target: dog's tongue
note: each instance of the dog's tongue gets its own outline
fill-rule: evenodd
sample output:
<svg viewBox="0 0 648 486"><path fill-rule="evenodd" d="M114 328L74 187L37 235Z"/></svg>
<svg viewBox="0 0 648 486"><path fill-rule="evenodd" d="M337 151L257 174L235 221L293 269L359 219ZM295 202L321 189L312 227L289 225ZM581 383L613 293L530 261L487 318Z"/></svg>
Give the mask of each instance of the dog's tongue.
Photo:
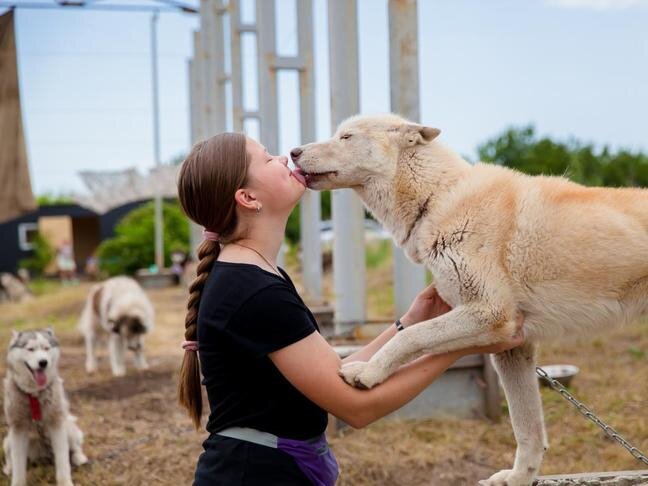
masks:
<svg viewBox="0 0 648 486"><path fill-rule="evenodd" d="M307 186L306 180L303 174L303 172L301 168L295 168L295 169L291 171L291 175L297 179L302 185Z"/></svg>
<svg viewBox="0 0 648 486"><path fill-rule="evenodd" d="M42 370L37 370L33 373L37 386L42 387L46 385L47 379L45 372Z"/></svg>

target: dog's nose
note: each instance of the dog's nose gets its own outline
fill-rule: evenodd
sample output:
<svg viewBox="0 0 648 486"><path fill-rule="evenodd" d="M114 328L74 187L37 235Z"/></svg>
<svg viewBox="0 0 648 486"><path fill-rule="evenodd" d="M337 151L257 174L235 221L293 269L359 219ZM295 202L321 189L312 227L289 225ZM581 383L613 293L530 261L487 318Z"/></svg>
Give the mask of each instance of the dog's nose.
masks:
<svg viewBox="0 0 648 486"><path fill-rule="evenodd" d="M290 153L292 160L295 161L299 158L303 151L300 147L295 147L297 148L292 149Z"/></svg>
<svg viewBox="0 0 648 486"><path fill-rule="evenodd" d="M44 359L41 360L40 359L38 363L40 368L43 369L47 367L48 363L48 361Z"/></svg>

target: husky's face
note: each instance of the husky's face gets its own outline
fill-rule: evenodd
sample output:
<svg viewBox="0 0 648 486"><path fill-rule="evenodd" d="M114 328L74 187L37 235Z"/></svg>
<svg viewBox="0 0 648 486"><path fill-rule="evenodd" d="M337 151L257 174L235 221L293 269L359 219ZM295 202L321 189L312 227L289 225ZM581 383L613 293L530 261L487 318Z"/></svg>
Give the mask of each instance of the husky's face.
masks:
<svg viewBox="0 0 648 486"><path fill-rule="evenodd" d="M441 133L438 129L424 126L410 122L396 115L390 114L375 116L354 116L342 122L331 139L318 143L312 143L293 149L290 153L295 165L299 167L307 182L309 188L319 190L360 187L365 185L371 178L391 179L395 172L400 152L405 148L428 143Z"/></svg>
<svg viewBox="0 0 648 486"><path fill-rule="evenodd" d="M59 346L51 328L47 330L15 332L10 343L7 358L7 365L14 375L14 379L20 388L26 391L38 391L47 387L57 372L59 353Z"/></svg>
<svg viewBox="0 0 648 486"><path fill-rule="evenodd" d="M129 349L135 351L139 349L141 345L139 337L146 333L146 327L142 324L142 320L139 316L133 315L121 315L113 318L108 321L112 328L112 332L120 335L127 341Z"/></svg>

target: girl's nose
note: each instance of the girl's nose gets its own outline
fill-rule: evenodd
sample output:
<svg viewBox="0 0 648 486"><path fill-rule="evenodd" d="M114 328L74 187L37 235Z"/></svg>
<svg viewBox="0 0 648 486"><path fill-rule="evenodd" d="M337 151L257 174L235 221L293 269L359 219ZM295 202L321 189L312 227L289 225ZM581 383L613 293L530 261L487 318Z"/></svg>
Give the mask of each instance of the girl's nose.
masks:
<svg viewBox="0 0 648 486"><path fill-rule="evenodd" d="M283 163L286 167L288 164L288 158L285 156L281 156L280 159L281 163Z"/></svg>

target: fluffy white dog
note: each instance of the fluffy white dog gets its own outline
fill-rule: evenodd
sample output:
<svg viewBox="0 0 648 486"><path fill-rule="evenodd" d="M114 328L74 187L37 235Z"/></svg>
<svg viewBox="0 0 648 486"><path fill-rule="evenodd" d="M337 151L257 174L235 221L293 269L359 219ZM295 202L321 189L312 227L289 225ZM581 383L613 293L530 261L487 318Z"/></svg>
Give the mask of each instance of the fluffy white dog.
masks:
<svg viewBox="0 0 648 486"><path fill-rule="evenodd" d="M341 370L347 382L367 389L383 381L400 365L424 353L434 354L499 341L515 333L515 309L524 311L526 344L493 358L505 391L518 449L512 469L500 471L481 483L488 486L530 486L538 472L547 442L535 368L537 343L541 340L592 332L648 316L648 190L636 188L587 188L559 177L532 177L492 164L470 164L436 139L440 130L413 123L395 115L354 117L342 123L332 139L294 149L291 154L312 189L352 188L391 234L412 261L426 265L433 273L439 294L454 308L451 312L400 332L367 362L348 363Z"/></svg>
<svg viewBox="0 0 648 486"><path fill-rule="evenodd" d="M75 466L86 463L87 459L82 450L83 434L76 424L76 418L70 414L68 404L63 387L63 381L58 374L59 345L51 329L39 331L14 332L7 356L7 372L4 382L4 411L9 430L3 442L6 462L3 470L5 474L11 475L11 486L23 486L26 482L27 460L54 459L57 485L72 486L70 460Z"/></svg>
<svg viewBox="0 0 648 486"><path fill-rule="evenodd" d="M107 333L110 361L113 375L118 376L126 375L125 358L126 348L133 350L135 366L139 369L147 369L148 365L144 355L144 335L152 331L154 324L154 311L151 302L139 284L132 278L122 276L111 278L92 287L87 298L79 323L79 329L85 338L86 350L86 372L93 373L97 368L97 362L95 354L96 335L98 331Z"/></svg>

